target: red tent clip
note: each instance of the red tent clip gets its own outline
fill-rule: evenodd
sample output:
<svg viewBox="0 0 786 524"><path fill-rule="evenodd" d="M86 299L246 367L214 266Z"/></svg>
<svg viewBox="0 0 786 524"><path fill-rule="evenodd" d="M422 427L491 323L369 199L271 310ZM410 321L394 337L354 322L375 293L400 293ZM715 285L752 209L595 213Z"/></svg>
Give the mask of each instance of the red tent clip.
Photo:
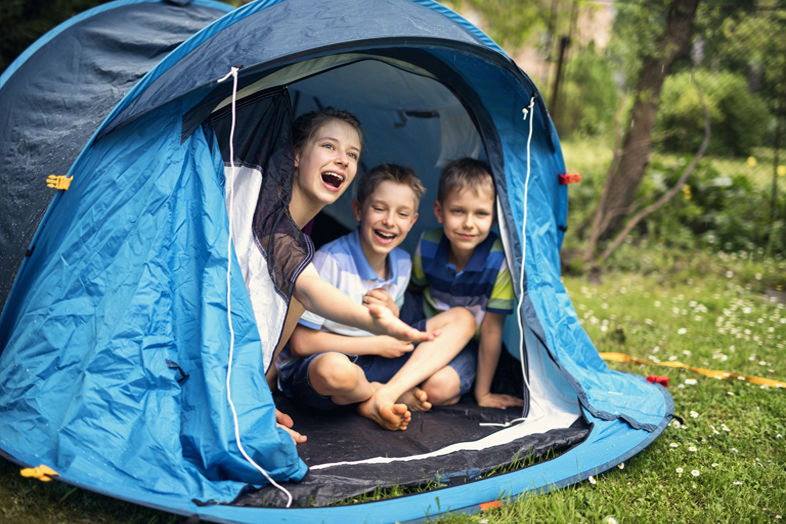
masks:
<svg viewBox="0 0 786 524"><path fill-rule="evenodd" d="M664 376L650 375L645 379L649 382L652 383L656 383L661 385L665 387L669 387L669 376Z"/></svg>
<svg viewBox="0 0 786 524"><path fill-rule="evenodd" d="M566 173L564 174L558 174L559 180L559 184L564 185L573 183L580 182L582 176L578 173Z"/></svg>

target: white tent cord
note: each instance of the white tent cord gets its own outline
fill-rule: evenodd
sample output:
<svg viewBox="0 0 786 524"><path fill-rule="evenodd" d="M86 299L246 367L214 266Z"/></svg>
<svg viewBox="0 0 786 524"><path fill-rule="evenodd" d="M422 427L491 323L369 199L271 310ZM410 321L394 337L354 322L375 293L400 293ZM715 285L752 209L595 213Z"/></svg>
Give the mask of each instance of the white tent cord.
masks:
<svg viewBox="0 0 786 524"><path fill-rule="evenodd" d="M233 181L229 179L226 188L228 195L228 203L229 229L227 247L227 270L226 274L227 286L227 317L230 334L230 343L226 381L227 400L232 412L236 444L242 456L274 486L285 494L287 498L286 507L290 507L293 499L291 493L272 479L266 471L247 454L241 442L238 419L236 409L231 397L231 377L234 349L235 334L233 327L231 312L231 280L232 246ZM235 174L234 155L234 136L236 120L236 103L238 79L238 67L233 66L228 74L218 80L218 84L233 77L231 125L229 140L230 162L230 170L233 178Z"/></svg>
<svg viewBox="0 0 786 524"><path fill-rule="evenodd" d="M536 399L532 396L532 389L528 381L525 367L524 352L524 332L522 320L522 309L524 301L524 282L526 255L526 228L528 213L528 187L530 178L531 168L530 146L533 132L533 128L535 97L532 97L529 106L522 109L522 114L525 121L529 115L529 129L526 146L526 160L527 164L523 201L523 219L521 240L522 248L521 268L519 278L519 292L520 296L517 311L517 319L520 336L521 337L519 345L520 361L522 371L523 379L527 388L530 393L530 399L538 404Z"/></svg>
<svg viewBox="0 0 786 524"><path fill-rule="evenodd" d="M482 423L477 424L482 427L498 427L505 428L518 423L526 421L526 418L518 418L502 423L492 423L490 422Z"/></svg>

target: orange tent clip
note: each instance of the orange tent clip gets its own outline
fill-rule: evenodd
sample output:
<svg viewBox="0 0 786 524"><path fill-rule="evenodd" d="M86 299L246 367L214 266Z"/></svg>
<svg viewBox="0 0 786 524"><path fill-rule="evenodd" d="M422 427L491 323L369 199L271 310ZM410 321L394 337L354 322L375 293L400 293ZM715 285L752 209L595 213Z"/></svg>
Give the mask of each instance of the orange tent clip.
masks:
<svg viewBox="0 0 786 524"><path fill-rule="evenodd" d="M60 475L48 466L42 464L37 467L31 468L24 468L20 470L21 476L31 478L35 478L43 482L48 482L52 480L52 477L56 477Z"/></svg>

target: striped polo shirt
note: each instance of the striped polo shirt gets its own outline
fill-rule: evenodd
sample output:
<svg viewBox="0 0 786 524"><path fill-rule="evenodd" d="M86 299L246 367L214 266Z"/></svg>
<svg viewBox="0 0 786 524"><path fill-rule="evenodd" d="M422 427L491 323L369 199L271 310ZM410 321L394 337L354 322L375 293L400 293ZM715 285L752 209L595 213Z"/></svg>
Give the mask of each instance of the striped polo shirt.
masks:
<svg viewBox="0 0 786 524"><path fill-rule="evenodd" d="M465 268L457 274L455 265L448 263L449 241L441 228L427 231L422 234L412 260L413 264L411 281L415 286L423 288L424 312L428 318L451 307L464 306L472 312L479 327L487 311L508 315L513 311L515 299L512 283L501 241L493 232L480 244L476 247Z"/></svg>
<svg viewBox="0 0 786 524"><path fill-rule="evenodd" d="M407 252L399 248L394 248L388 255L388 273L385 279L380 278L372 268L366 258L361 246L358 232L356 230L321 247L314 255L313 263L321 278L346 294L359 305L364 295L372 289L382 288L388 292L398 306L402 306L411 271L411 261ZM300 324L313 329L327 331L348 336L365 336L373 334L357 328L331 321L306 310L300 320Z"/></svg>

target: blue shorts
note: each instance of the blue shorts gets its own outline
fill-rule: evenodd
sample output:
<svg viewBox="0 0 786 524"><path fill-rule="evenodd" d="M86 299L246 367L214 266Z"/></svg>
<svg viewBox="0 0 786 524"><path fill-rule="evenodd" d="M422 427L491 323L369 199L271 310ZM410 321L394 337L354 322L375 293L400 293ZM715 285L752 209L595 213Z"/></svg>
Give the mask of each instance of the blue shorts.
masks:
<svg viewBox="0 0 786 524"><path fill-rule="evenodd" d="M280 369L278 381L279 389L288 397L298 402L314 408L323 409L334 409L340 407L328 397L320 394L311 385L308 371L313 360L323 353L319 353L298 360ZM362 368L369 382L387 383L410 357L411 352L396 358L388 358L377 355L358 355L346 354L350 361ZM478 346L476 341L472 340L448 365L456 371L460 380L460 395L465 394L470 390L476 374ZM401 310L401 320L418 330L425 331L427 320L422 311L422 303L419 296L408 292L405 303Z"/></svg>

